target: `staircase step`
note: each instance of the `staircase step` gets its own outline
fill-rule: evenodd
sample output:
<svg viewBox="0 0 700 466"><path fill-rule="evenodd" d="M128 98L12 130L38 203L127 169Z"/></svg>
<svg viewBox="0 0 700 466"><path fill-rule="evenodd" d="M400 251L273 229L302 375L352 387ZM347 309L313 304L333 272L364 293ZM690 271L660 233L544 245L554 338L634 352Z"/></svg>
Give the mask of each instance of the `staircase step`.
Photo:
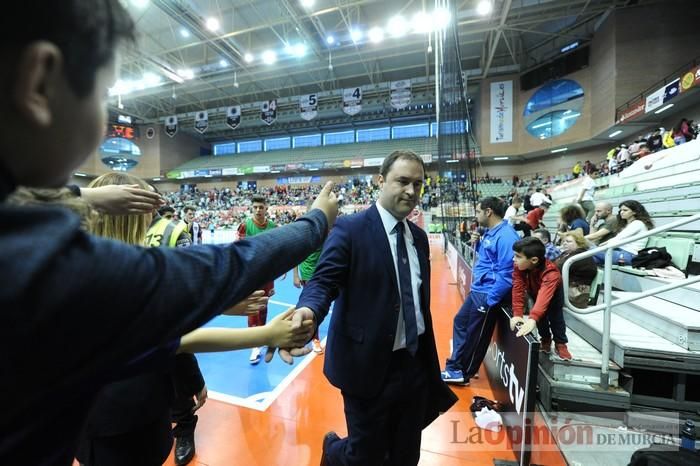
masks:
<svg viewBox="0 0 700 466"><path fill-rule="evenodd" d="M556 402L559 410L563 405L570 404L595 406L597 410L600 407L606 407L626 410L630 408L631 400L630 393L621 387L610 387L604 390L598 384L587 384L555 380L541 367L538 367L538 378L539 396L547 411L552 411Z"/></svg>
<svg viewBox="0 0 700 466"><path fill-rule="evenodd" d="M551 354L540 353L539 364L553 380L587 384L600 384L600 374L602 355L598 350L572 330L567 328L568 348L574 358L570 361L562 361ZM618 381L620 366L609 360L609 386L618 386Z"/></svg>
<svg viewBox="0 0 700 466"><path fill-rule="evenodd" d="M632 365L640 367L646 367L659 368L668 370L679 369L686 371L700 371L700 352L694 352L673 343L642 326L612 312L611 318L610 353L610 359L623 368ZM587 314L576 314L567 309L566 314L567 325L598 350L602 349L603 319L604 315L603 311Z"/></svg>
<svg viewBox="0 0 700 466"><path fill-rule="evenodd" d="M613 312L627 319L637 323L656 334L686 349L694 351L700 350L700 312L673 302L654 296L650 296L628 303L613 307ZM613 292L614 298L624 298L637 294L632 292Z"/></svg>
<svg viewBox="0 0 700 466"><path fill-rule="evenodd" d="M612 287L629 292L636 292L649 290L661 286L672 283L675 281L656 277L635 275L618 270L613 270L612 277ZM700 312L700 283L696 283L659 294L656 296L667 301L675 303Z"/></svg>

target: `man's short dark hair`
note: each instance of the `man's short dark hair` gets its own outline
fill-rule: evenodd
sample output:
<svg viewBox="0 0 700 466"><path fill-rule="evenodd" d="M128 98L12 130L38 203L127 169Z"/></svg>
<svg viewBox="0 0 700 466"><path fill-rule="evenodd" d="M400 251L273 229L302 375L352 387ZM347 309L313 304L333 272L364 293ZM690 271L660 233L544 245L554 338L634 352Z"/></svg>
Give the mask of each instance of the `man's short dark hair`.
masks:
<svg viewBox="0 0 700 466"><path fill-rule="evenodd" d="M164 206L158 209L158 211L159 215L163 216L167 213L171 213L173 214L175 213L175 209L173 207L169 206Z"/></svg>
<svg viewBox="0 0 700 466"><path fill-rule="evenodd" d="M426 173L426 169L425 164L421 158L414 152L406 150L398 150L393 152L388 156L384 160L382 164L380 169L380 173L385 179L393 164L399 159L403 159L415 161L417 163L422 167L424 174Z"/></svg>
<svg viewBox="0 0 700 466"><path fill-rule="evenodd" d="M4 48L12 54L10 66L15 66L23 50L28 44L42 40L55 44L60 50L63 56L65 76L73 92L80 98L87 96L93 91L97 71L108 63L114 58L116 46L123 40L133 40L135 28L132 18L118 0L25 0L16 4L11 8L5 8L0 16L0 42Z"/></svg>
<svg viewBox="0 0 700 466"><path fill-rule="evenodd" d="M505 201L497 197L486 197L479 202L482 210L491 209L494 214L498 217L503 218L507 209Z"/></svg>
<svg viewBox="0 0 700 466"><path fill-rule="evenodd" d="M191 206L188 206L184 208L184 212L186 213L190 211L196 212L196 210L195 208Z"/></svg>
<svg viewBox="0 0 700 466"><path fill-rule="evenodd" d="M251 199L251 203L260 203L267 204L267 201L265 197L261 196L253 196Z"/></svg>
<svg viewBox="0 0 700 466"><path fill-rule="evenodd" d="M513 250L518 253L522 254L529 259L534 257L538 258L541 264L543 264L545 260L545 254L546 252L544 244L537 238L530 236L517 241L513 244Z"/></svg>
<svg viewBox="0 0 700 466"><path fill-rule="evenodd" d="M549 231L544 228L540 228L535 230L531 233L540 235L548 241L546 242L551 242L551 235Z"/></svg>

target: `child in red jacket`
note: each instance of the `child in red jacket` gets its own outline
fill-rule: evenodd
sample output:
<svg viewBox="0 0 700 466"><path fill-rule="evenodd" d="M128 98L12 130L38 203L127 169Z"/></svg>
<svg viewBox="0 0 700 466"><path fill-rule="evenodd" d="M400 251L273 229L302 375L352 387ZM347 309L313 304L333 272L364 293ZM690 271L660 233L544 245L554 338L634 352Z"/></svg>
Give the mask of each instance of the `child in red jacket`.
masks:
<svg viewBox="0 0 700 466"><path fill-rule="evenodd" d="M513 317L510 322L511 330L514 330L517 323L522 323L517 336L527 335L537 326L541 341L541 351L549 354L553 335L555 343L555 355L562 360L571 360L572 357L567 347L566 326L563 314L563 294L562 277L556 265L552 262L545 259L545 248L539 239L532 237L526 237L513 244L514 258L512 300ZM522 317L528 294L534 299L534 304L529 314L529 318L526 322Z"/></svg>

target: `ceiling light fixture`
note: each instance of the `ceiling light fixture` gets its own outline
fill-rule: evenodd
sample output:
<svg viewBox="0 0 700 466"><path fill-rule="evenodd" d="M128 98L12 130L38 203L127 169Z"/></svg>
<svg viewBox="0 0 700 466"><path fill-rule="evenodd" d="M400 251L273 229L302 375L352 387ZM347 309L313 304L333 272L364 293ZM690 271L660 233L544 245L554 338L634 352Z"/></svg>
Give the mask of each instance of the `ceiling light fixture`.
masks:
<svg viewBox="0 0 700 466"><path fill-rule="evenodd" d="M489 0L481 0L478 4L476 10L479 15L485 16L491 13L493 9L493 3Z"/></svg>
<svg viewBox="0 0 700 466"><path fill-rule="evenodd" d="M237 80L237 72L234 72L234 82L233 84L234 88L239 88L239 84Z"/></svg>
<svg viewBox="0 0 700 466"><path fill-rule="evenodd" d="M353 42L356 43L360 41L362 39L363 35L362 31L354 28L350 30L350 36Z"/></svg>
<svg viewBox="0 0 700 466"><path fill-rule="evenodd" d="M379 43L383 41L384 37L384 31L379 27L374 27L369 30L368 34L369 40L373 43Z"/></svg>
<svg viewBox="0 0 700 466"><path fill-rule="evenodd" d="M622 130L618 130L610 134L609 135L610 138L614 137L622 133Z"/></svg>
<svg viewBox="0 0 700 466"><path fill-rule="evenodd" d="M213 17L209 17L211 18L206 19L205 25L208 30L212 32L216 32L220 27L220 23L218 19Z"/></svg>
<svg viewBox="0 0 700 466"><path fill-rule="evenodd" d="M190 37L190 33L186 28L182 28L181 27L180 32L181 37L185 38L189 38Z"/></svg>
<svg viewBox="0 0 700 466"><path fill-rule="evenodd" d="M392 36L398 38L404 36L408 31L408 25L406 19L400 15L396 15L389 20L387 27L387 32Z"/></svg>
<svg viewBox="0 0 700 466"><path fill-rule="evenodd" d="M262 60L265 64L271 65L277 62L277 55L274 51L270 50L267 50L263 52L261 56Z"/></svg>
<svg viewBox="0 0 700 466"><path fill-rule="evenodd" d="M334 36L330 35L328 35L326 39L327 44L329 45L333 45L335 43L335 39Z"/></svg>
<svg viewBox="0 0 700 466"><path fill-rule="evenodd" d="M251 63L254 59L254 56L250 53L245 53L244 58L244 59L247 63Z"/></svg>
<svg viewBox="0 0 700 466"><path fill-rule="evenodd" d="M311 8L315 4L315 0L301 0L301 5L306 8Z"/></svg>
<svg viewBox="0 0 700 466"><path fill-rule="evenodd" d="M510 158L506 156L507 157L495 157L494 160L496 161L503 160L507 160Z"/></svg>
<svg viewBox="0 0 700 466"><path fill-rule="evenodd" d="M569 149L566 147L562 148L556 149L555 150L551 150L551 153L557 153L566 151Z"/></svg>
<svg viewBox="0 0 700 466"><path fill-rule="evenodd" d="M659 114L665 111L674 106L674 104L672 103L665 106L654 112L655 114Z"/></svg>
<svg viewBox="0 0 700 466"><path fill-rule="evenodd" d="M223 59L222 58L219 62L220 67L225 68L229 66L229 64L227 60Z"/></svg>

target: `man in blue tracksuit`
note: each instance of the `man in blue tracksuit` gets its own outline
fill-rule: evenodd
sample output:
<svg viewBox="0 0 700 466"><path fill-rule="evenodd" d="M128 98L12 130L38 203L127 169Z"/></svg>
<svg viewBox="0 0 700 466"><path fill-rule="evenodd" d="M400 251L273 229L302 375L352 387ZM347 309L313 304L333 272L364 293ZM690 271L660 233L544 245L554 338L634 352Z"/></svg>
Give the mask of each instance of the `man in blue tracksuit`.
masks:
<svg viewBox="0 0 700 466"><path fill-rule="evenodd" d="M451 356L447 360L445 369L442 373L442 378L445 382L468 385L469 379L476 375L486 353L495 324L496 312L500 309L500 305L510 305L512 284L513 260L513 244L520 239L518 235L509 222L502 220L506 210L505 201L495 197L486 197L476 207L476 217L479 225L487 228L482 238L477 232L472 234L472 241L476 242L478 256L472 272L473 276L470 293L454 319L453 328L453 348Z"/></svg>

